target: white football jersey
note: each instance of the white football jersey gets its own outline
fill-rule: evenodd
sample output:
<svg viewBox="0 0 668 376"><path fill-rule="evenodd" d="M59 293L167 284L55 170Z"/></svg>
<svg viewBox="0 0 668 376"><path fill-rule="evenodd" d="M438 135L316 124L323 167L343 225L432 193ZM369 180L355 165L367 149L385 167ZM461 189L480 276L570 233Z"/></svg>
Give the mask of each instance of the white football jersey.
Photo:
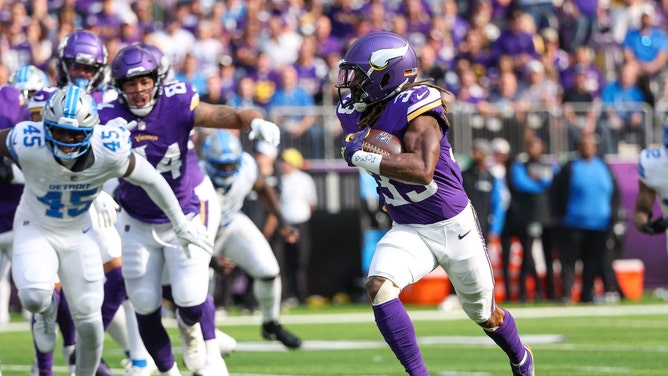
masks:
<svg viewBox="0 0 668 376"><path fill-rule="evenodd" d="M131 153L130 133L124 127L108 126L96 126L90 140L90 146L94 155L94 163L81 171L72 171L58 163L46 145L44 136L46 131L42 122L25 121L16 125L10 133L7 140L7 146L24 173L26 185L17 210L45 227L54 229L69 228L74 224L78 224L88 220L87 212L91 204L102 188L103 183L109 179L122 176L127 170Z"/></svg>
<svg viewBox="0 0 668 376"><path fill-rule="evenodd" d="M234 213L240 211L246 197L252 190L258 176L258 167L253 157L249 153L243 152L238 172L229 190L217 189L222 213L221 225L226 225L232 220Z"/></svg>
<svg viewBox="0 0 668 376"><path fill-rule="evenodd" d="M640 181L655 191L657 196L656 198L659 203L664 216L668 216L668 173L668 148L664 147L654 148L643 149L640 154L638 170Z"/></svg>

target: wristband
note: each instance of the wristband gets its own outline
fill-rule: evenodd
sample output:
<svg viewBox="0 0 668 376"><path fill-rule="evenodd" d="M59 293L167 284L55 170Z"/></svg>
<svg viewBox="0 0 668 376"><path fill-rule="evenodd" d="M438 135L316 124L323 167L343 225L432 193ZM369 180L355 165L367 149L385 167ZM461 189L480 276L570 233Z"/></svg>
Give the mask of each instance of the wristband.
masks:
<svg viewBox="0 0 668 376"><path fill-rule="evenodd" d="M380 171L379 171L382 158L382 155L374 153L367 152L360 150L353 154L351 161L353 165L363 168L369 172L380 175Z"/></svg>

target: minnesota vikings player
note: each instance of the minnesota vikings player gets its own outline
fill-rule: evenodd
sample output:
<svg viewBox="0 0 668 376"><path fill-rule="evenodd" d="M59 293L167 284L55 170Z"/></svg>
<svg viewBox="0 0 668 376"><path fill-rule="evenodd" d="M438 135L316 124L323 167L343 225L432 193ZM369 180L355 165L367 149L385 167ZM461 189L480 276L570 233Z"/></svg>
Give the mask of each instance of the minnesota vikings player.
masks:
<svg viewBox="0 0 668 376"><path fill-rule="evenodd" d="M221 209L215 189L208 176L203 173L199 167L199 159L195 151L195 138L196 132L194 128L189 135L188 150L185 158L195 192L200 202L201 213L205 213L207 219L205 223L213 242L218 230L221 218ZM181 339L183 360L189 370L195 372L204 367L206 360L206 348L199 323L192 326L184 325L177 308L176 312L177 325ZM159 48L150 44L144 44L140 45L152 54L158 63L158 76L163 85L171 83L173 75L169 60ZM216 336L217 342L220 346L221 355L228 355L236 346L236 340L221 331L216 330ZM207 315L215 321L215 305L212 297L208 295L203 306L202 315ZM173 304L173 300L168 271L163 273L163 297ZM214 257L210 261L215 262Z"/></svg>
<svg viewBox="0 0 668 376"><path fill-rule="evenodd" d="M638 165L639 181L639 190L636 199L633 221L634 225L638 230L650 235L664 234L668 228L668 205L666 199L668 196L668 179L666 178L665 169L668 164L668 122L664 126L663 140L664 145L660 147L650 148L646 148L641 151ZM657 218L652 218L652 213L655 200L659 202L662 214L663 215Z"/></svg>
<svg viewBox="0 0 668 376"><path fill-rule="evenodd" d="M494 300L494 278L476 216L462 186L461 173L455 160L447 136L450 127L442 97L442 89L422 82L415 82L418 64L414 50L401 36L387 32L375 32L363 36L353 43L339 64L338 88L341 95L337 115L347 136L340 151L350 166L362 167L375 178L385 208L393 221L393 226L378 243L370 265L366 286L378 329L409 375L429 375L415 337L414 327L398 296L403 288L419 280L440 265L444 268L452 282L466 314L509 355L513 375L534 375L533 354L520 340L514 320L510 313L497 305ZM383 156L362 151L362 143L370 128L380 129L401 138L404 150L401 154Z"/></svg>
<svg viewBox="0 0 668 376"><path fill-rule="evenodd" d="M267 183L259 172L256 162L250 154L243 152L239 139L228 131L220 130L208 136L202 146L202 154L206 172L216 186L222 208L222 219L215 243L215 252L228 258L254 278L254 293L263 316L261 332L264 338L278 340L291 350L301 347L301 340L285 329L278 322L281 299L281 283L278 263L266 238L253 222L241 210L246 196L253 190L258 193L258 198L267 212L279 219L281 235L290 243L296 242L299 233L284 221L274 189Z"/></svg>
<svg viewBox="0 0 668 376"><path fill-rule="evenodd" d="M162 86L159 65L152 53L139 45L131 45L120 50L111 65L112 82L119 92L118 99L102 105L100 112L101 119L106 120L121 117L128 121L136 121L137 126L132 129L133 148L143 155L162 173L179 199L184 212L198 214L201 207L193 186L192 172L185 160L192 127L228 128L248 130L250 139L261 138L278 145L280 132L275 124L263 120L258 112L251 110L238 110L225 106L200 103L198 94L188 83L174 82ZM140 333L145 345L160 371L166 375L178 375L179 371L174 359L169 338L161 322L161 278L163 267L166 266L173 295L182 325L191 327L199 322L206 346L206 365L196 372L203 375L210 374L223 375L228 373L216 342L214 317L202 315L208 291L208 271L211 255L192 251L190 259L167 242L173 236L170 229L164 226L166 219L159 209L145 202L145 194L129 185L121 178L117 191L118 202L123 209L116 225L123 235L123 273L129 296L136 310Z"/></svg>
<svg viewBox="0 0 668 376"><path fill-rule="evenodd" d="M52 352L56 343L55 321L57 308L53 299L53 288L58 274L69 302L78 337L76 375L94 375L99 364L104 336L101 313L104 274L97 240L92 231L92 223L87 211L106 180L121 177L145 190L150 200L163 210L173 225L176 237L185 249L204 253L211 252L211 244L206 236L206 229L198 222L190 220L182 211L177 199L162 176L145 160L132 151L128 132L125 128L112 126L100 127L96 106L91 96L76 86L68 86L53 94L42 111L43 122L21 122L12 129L0 131L0 155L10 159L22 169L26 183L14 220L14 249L12 273L22 305L35 315L35 341L41 352Z"/></svg>
<svg viewBox="0 0 668 376"><path fill-rule="evenodd" d="M11 262L12 236L13 238L12 224L16 208L23 190L23 184L14 184L15 175L21 174L19 169L10 161L0 157L0 191L4 193L0 197L0 325L8 323L10 318L9 313L9 307L11 288L9 277L9 273ZM28 120L29 116L25 108L25 99L13 80L9 85L0 86L0 130L11 128L20 121Z"/></svg>

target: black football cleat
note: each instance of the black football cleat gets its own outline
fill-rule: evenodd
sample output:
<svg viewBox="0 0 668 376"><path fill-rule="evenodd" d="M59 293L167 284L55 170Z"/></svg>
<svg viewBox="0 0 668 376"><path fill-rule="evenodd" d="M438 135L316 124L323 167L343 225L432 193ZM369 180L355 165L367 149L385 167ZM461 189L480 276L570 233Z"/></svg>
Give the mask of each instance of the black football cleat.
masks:
<svg viewBox="0 0 668 376"><path fill-rule="evenodd" d="M267 340L277 340L290 349L299 349L302 343L301 339L297 337L288 331L283 328L277 321L267 322L262 324L262 336Z"/></svg>

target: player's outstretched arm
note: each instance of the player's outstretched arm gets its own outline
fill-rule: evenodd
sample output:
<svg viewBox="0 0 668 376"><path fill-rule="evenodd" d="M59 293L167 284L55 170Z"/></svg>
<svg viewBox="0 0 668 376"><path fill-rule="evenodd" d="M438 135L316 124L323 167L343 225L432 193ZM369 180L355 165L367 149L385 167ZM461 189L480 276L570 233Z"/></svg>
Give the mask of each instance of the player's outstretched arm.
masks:
<svg viewBox="0 0 668 376"><path fill-rule="evenodd" d="M280 131L277 125L271 122L262 119L262 115L258 111L251 109L236 109L229 106L221 105L216 105L200 102L194 110L194 126L209 128L226 129L235 129L249 131L249 139L263 139L276 147L280 142Z"/></svg>
<svg viewBox="0 0 668 376"><path fill-rule="evenodd" d="M179 202L169 185L159 172L143 157L139 157L133 152L130 157L130 162L127 170L123 178L133 184L142 187L156 205L162 209L170 220L173 226L177 236L187 255L190 257L189 245L191 244L202 249L211 255L213 245L207 233L205 226L197 221L189 219L183 212Z"/></svg>
<svg viewBox="0 0 668 376"><path fill-rule="evenodd" d="M12 157L7 146L8 136L11 130L12 129L3 129L5 130L0 130L0 156L8 158L15 162Z"/></svg>
<svg viewBox="0 0 668 376"><path fill-rule="evenodd" d="M637 195L636 200L633 220L634 226L640 231L652 235L665 232L668 227L668 219L661 217L652 220L652 209L656 196L656 192L641 181L639 181L639 191Z"/></svg>

